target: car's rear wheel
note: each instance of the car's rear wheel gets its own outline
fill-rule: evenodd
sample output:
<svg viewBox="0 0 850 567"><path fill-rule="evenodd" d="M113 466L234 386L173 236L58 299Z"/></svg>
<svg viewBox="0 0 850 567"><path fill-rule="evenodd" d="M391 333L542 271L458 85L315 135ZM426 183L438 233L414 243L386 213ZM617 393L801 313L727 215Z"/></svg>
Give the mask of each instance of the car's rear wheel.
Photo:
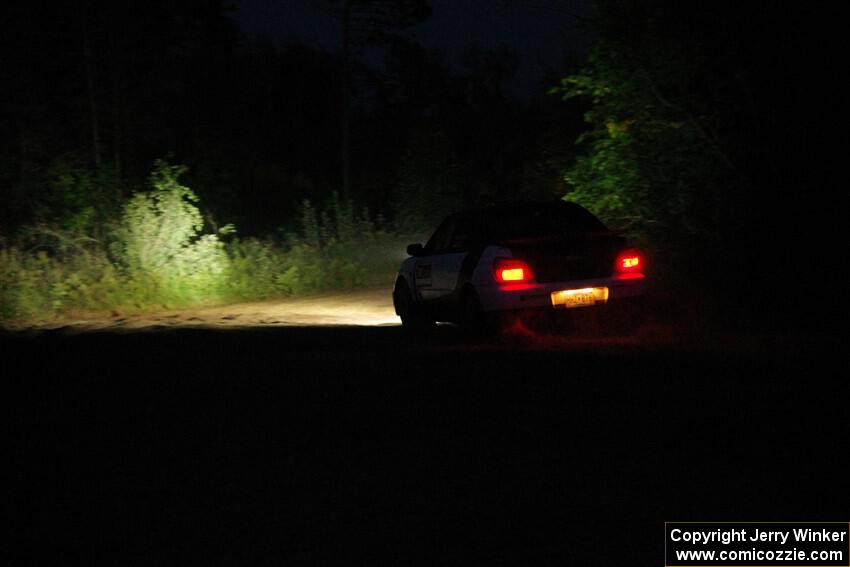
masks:
<svg viewBox="0 0 850 567"><path fill-rule="evenodd" d="M414 302L411 294L406 283L400 280L396 285L393 294L393 298L396 311L400 318L403 326L407 331L421 332L433 327L435 321L426 314L423 309Z"/></svg>

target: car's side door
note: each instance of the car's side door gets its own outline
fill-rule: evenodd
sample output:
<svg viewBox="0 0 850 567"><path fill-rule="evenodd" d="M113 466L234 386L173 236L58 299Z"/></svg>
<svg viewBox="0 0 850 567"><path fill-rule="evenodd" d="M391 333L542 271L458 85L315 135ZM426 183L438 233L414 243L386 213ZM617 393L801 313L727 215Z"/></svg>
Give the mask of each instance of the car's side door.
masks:
<svg viewBox="0 0 850 567"><path fill-rule="evenodd" d="M416 291L420 299L426 301L441 298L451 293L455 288L462 265L467 253L467 246L472 228L467 224L469 220L460 215L452 215L445 220L435 232L425 247L423 255L417 258L414 269L414 275Z"/></svg>
<svg viewBox="0 0 850 567"><path fill-rule="evenodd" d="M414 268L414 283L415 293L420 300L427 301L439 296L438 288L434 284L434 264L439 261L439 254L446 248L454 223L454 217L447 217L440 225L425 245L422 255L416 257Z"/></svg>
<svg viewBox="0 0 850 567"><path fill-rule="evenodd" d="M432 267L432 284L437 293L436 297L444 297L455 291L464 262L469 252L470 246L475 228L473 224L473 218L468 215L456 215L442 253L435 257Z"/></svg>

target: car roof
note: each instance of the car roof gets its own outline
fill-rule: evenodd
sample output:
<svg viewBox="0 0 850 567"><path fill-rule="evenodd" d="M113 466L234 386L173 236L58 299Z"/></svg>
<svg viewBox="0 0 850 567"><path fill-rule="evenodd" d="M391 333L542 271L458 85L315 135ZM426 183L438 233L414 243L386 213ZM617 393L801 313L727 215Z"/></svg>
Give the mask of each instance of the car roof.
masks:
<svg viewBox="0 0 850 567"><path fill-rule="evenodd" d="M602 221L584 207L576 203L560 200L545 202L520 200L485 205L468 209L448 216L444 222L454 222L471 223L477 226L479 231L503 233L513 231L534 233L551 230L551 219L568 219L583 231L609 231ZM561 220L555 221L560 224Z"/></svg>

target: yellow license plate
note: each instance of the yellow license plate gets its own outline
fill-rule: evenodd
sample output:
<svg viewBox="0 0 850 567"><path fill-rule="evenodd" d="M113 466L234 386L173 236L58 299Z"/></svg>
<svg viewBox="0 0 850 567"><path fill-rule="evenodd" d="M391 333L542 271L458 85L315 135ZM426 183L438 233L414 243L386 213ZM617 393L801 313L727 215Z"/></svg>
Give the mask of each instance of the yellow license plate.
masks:
<svg viewBox="0 0 850 567"><path fill-rule="evenodd" d="M590 306L607 301L609 291L607 287L594 287L590 288L585 288L556 291L551 293L551 300L554 307L559 308L572 308Z"/></svg>

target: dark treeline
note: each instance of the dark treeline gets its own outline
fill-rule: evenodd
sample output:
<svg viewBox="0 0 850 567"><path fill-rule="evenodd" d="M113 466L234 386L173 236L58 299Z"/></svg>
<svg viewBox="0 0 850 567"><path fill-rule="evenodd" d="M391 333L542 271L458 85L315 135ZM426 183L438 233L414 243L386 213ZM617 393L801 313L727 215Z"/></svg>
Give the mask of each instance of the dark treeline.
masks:
<svg viewBox="0 0 850 567"><path fill-rule="evenodd" d="M0 162L0 233L7 235L22 223L56 220L73 209L92 204L104 209L143 183L155 159L165 157L190 166L185 181L196 190L210 219L218 223L235 222L241 234L269 233L293 218L302 199L323 200L335 191L390 218L429 217L455 205L484 198L508 198L524 192L553 198L564 192L558 169L565 164L581 124L574 110L539 90L543 105L517 101L505 94L505 85L516 70L517 57L509 51L469 52L460 64L449 64L440 53L426 50L401 34L405 27L427 17L427 2L410 2L410 11L394 18L366 11L382 2L324 3L316 8L339 22L347 50L331 52L304 44L241 39L231 14L220 1L197 0L182 2L122 2L23 3L7 6L3 34L10 47L1 70L4 89L0 116L5 134ZM363 50L379 45L384 61L364 64ZM343 27L343 4L353 6L348 31ZM541 146L554 144L561 150L541 158Z"/></svg>
<svg viewBox="0 0 850 567"><path fill-rule="evenodd" d="M843 71L843 19L838 3L801 4L598 0L585 26L596 34L595 48L580 68L559 68L528 97L510 96L507 86L522 60L507 47L488 51L470 49L461 60L420 46L404 31L429 17L428 1L324 0L315 7L340 29L338 50L241 37L230 11L219 0L92 2L8 4L0 18L4 43L0 108L0 237L9 238L30 224L77 228L89 236L118 215L132 192L142 189L157 158L189 166L183 181L196 192L209 230L234 222L239 236L279 234L304 219L301 201L332 202L335 194L386 219L395 233L410 234L428 228L447 210L483 201L570 196L596 212L611 225L625 226L652 252L656 273L679 287L673 292L706 299L709 311L758 318L816 312L808 305L841 294L835 271L843 236L843 92L835 80Z"/></svg>

